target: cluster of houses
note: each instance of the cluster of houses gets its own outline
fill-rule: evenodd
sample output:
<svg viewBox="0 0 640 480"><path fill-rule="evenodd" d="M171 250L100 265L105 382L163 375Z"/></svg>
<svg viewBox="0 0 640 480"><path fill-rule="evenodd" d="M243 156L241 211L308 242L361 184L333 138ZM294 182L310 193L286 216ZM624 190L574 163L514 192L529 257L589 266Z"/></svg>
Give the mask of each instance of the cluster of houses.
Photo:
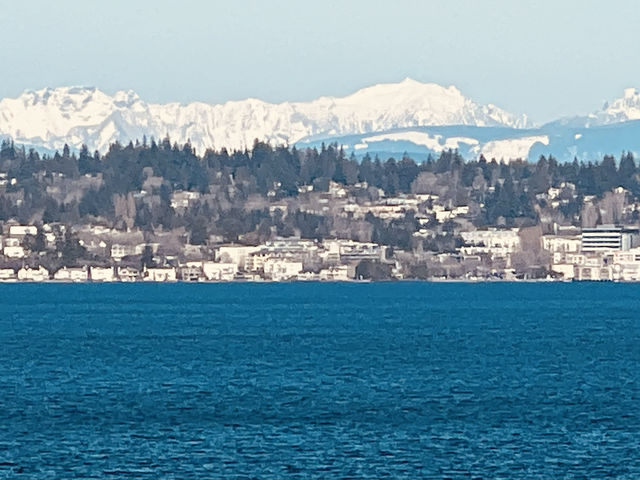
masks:
<svg viewBox="0 0 640 480"><path fill-rule="evenodd" d="M110 245L110 265L87 265L79 267L64 267L49 272L44 266L26 262L20 268L0 267L0 281L121 282L146 281L150 282L199 281L222 282L243 280L248 281L347 281L357 279L356 267L363 261L377 262L391 266L394 278L408 278L402 264L402 251L389 256L386 247L378 244L348 240L329 240L319 241L296 238L280 238L255 246L236 244L217 245L213 250L212 257L208 259L177 261L165 258L160 266L133 266L127 259L144 251L145 245ZM640 281L640 233L637 228L607 225L581 230L571 227L550 235L534 236L539 252L543 252L548 259L548 279L572 280ZM455 253L428 254L427 258L437 261L444 266L454 260L459 265L473 266L464 279L496 278L514 279L514 265L516 256L536 247L529 246L522 229L507 229L491 228L460 233L464 243ZM34 226L11 225L2 239L3 254L7 258L18 259L24 257L20 237L35 235ZM481 266L486 264L496 267L478 275ZM152 252L157 251L157 245L146 245Z"/></svg>
<svg viewBox="0 0 640 480"><path fill-rule="evenodd" d="M196 281L218 282L244 280L251 281L346 281L355 279L355 267L361 260L383 261L386 249L378 244L357 242L348 240L331 240L322 242L295 238L285 238L269 241L257 247L237 244L220 245L213 249L212 259L180 260L173 257L154 257L158 266L139 266L139 258L146 248L153 254L158 252L158 244L123 245L114 243L109 250L111 254L108 265L101 264L70 267L63 266L56 271L49 271L43 266L25 259L19 268L8 267L0 268L0 281L118 282L146 281L151 282ZM9 227L9 235L2 237L3 245L12 245L16 229ZM137 259L137 266L130 261L133 256Z"/></svg>
<svg viewBox="0 0 640 480"><path fill-rule="evenodd" d="M328 192L316 193L309 189L301 189L298 200L287 199L268 201L268 211L286 215L288 211L299 211L332 217L334 221L330 239L312 240L297 237L275 238L255 246L241 237L238 244L224 244L222 237L210 236L205 245L192 245L187 231L178 229L149 233L130 227L114 228L98 225L75 225L72 233L87 254L86 265L56 263L47 270L43 255L58 255L68 227L62 224L22 225L15 221L5 222L0 239L0 281L122 282L227 281L345 281L362 279L358 267L364 262L383 264L386 278L462 279L467 280L542 278L553 280L640 281L640 234L637 227L617 225L601 225L591 228L561 227L541 213L541 225L524 228L495 227L479 229L471 222L476 206L458 205L434 193L400 194L386 198L383 191L372 192L366 184L351 187L368 192L366 197L355 197L345 186L331 182ZM394 249L371 241L371 224L364 220L371 216L386 222L411 218L417 226L407 250ZM541 199L552 208L558 208L576 196L573 184L563 184L541 195ZM177 191L172 194L171 205L177 212L187 209L201 197L198 192ZM455 248L440 249L428 246L431 239L456 237ZM630 206L619 207L620 215L631 215ZM255 199L256 208L264 208L264 199ZM623 198L625 192L618 189L612 193ZM33 248L37 236L39 248Z"/></svg>

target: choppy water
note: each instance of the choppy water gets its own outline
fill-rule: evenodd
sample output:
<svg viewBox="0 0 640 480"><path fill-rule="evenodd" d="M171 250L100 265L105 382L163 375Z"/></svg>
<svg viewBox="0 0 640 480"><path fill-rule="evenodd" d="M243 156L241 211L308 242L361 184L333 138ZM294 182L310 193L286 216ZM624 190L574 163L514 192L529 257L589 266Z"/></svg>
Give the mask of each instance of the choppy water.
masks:
<svg viewBox="0 0 640 480"><path fill-rule="evenodd" d="M399 283L395 284L65 285L0 285L0 478L316 478L381 477L640 478L640 286L611 284L459 284Z"/></svg>

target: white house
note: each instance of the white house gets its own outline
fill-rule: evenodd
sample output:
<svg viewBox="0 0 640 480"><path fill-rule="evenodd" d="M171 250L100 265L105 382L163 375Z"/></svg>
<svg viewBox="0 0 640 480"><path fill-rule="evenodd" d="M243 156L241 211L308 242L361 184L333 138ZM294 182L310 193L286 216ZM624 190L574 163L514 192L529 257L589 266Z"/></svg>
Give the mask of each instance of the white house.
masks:
<svg viewBox="0 0 640 480"><path fill-rule="evenodd" d="M28 235L36 236L37 232L37 227L32 225L11 225L9 228L9 236L13 237L22 238Z"/></svg>
<svg viewBox="0 0 640 480"><path fill-rule="evenodd" d="M79 282L83 282L87 281L89 276L87 267L71 268L63 267L54 273L53 279L58 281Z"/></svg>
<svg viewBox="0 0 640 480"><path fill-rule="evenodd" d="M562 275L565 280L570 280L575 278L575 272L576 268L573 264L565 263L554 263L551 267L552 271Z"/></svg>
<svg viewBox="0 0 640 480"><path fill-rule="evenodd" d="M353 279L355 272L354 270L352 275L349 266L345 265L338 266L334 266L329 268L323 269L319 272L319 279L323 281L347 281Z"/></svg>
<svg viewBox="0 0 640 480"><path fill-rule="evenodd" d="M17 238L5 238L3 244L4 246L3 251L3 255L8 258L23 258L25 255L25 251L21 244L20 240Z"/></svg>
<svg viewBox="0 0 640 480"><path fill-rule="evenodd" d="M16 280L17 276L16 277L16 272L11 268L2 268L4 269L0 269L0 281L9 281Z"/></svg>
<svg viewBox="0 0 640 480"><path fill-rule="evenodd" d="M152 268L146 268L143 272L143 280L151 282L174 282L177 278L176 273L176 269L172 267L156 267Z"/></svg>
<svg viewBox="0 0 640 480"><path fill-rule="evenodd" d="M202 262L202 271L207 281L233 281L238 270L237 264L233 263Z"/></svg>
<svg viewBox="0 0 640 480"><path fill-rule="evenodd" d="M120 281L125 282L135 282L140 278L140 274L138 270L134 268L130 267L119 267L118 270L118 277Z"/></svg>
<svg viewBox="0 0 640 480"><path fill-rule="evenodd" d="M580 252L581 244L581 236L579 235L566 236L552 235L544 235L541 240L542 242L542 248L552 253L575 253Z"/></svg>
<svg viewBox="0 0 640 480"><path fill-rule="evenodd" d="M460 233L466 245L460 249L461 253L467 255L489 254L493 257L506 257L520 248L520 238L518 234L518 229L499 229L492 228L485 230L477 230Z"/></svg>
<svg viewBox="0 0 640 480"><path fill-rule="evenodd" d="M97 282L112 282L116 280L115 271L114 267L90 267L90 277L92 281Z"/></svg>
<svg viewBox="0 0 640 480"><path fill-rule="evenodd" d="M226 246L221 246L216 249L215 260L224 263L233 263L237 265L240 270L245 270L247 257L251 254L259 250L259 247L240 245L224 245Z"/></svg>
<svg viewBox="0 0 640 480"><path fill-rule="evenodd" d="M49 271L40 265L37 269L26 266L18 270L17 276L19 281L29 281L40 282L49 280Z"/></svg>
<svg viewBox="0 0 640 480"><path fill-rule="evenodd" d="M284 281L294 279L296 278L298 274L302 272L303 266L302 262L296 261L291 261L275 258L268 258L264 263L264 272L266 277L274 281Z"/></svg>

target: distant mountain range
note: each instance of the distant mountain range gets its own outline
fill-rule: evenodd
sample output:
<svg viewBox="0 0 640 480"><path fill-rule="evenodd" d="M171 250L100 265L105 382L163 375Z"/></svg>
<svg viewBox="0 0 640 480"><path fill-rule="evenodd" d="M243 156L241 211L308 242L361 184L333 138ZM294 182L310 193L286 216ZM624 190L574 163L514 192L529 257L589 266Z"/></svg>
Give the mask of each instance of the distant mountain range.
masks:
<svg viewBox="0 0 640 480"><path fill-rule="evenodd" d="M0 137L10 137L17 143L48 150L61 149L65 143L76 149L85 143L89 148L104 151L113 142L127 143L144 137L160 139L166 136L179 143L189 142L201 153L208 148L240 149L251 146L255 138L275 144L313 146L336 141L349 153L400 157L405 152L418 159L455 147L467 158L475 158L482 154L489 159L535 158L541 154L552 154L562 160L571 160L575 157L584 160L598 159L604 154L618 154L622 151L640 152L640 91L627 88L621 98L611 101L600 110L588 116L561 119L542 126L535 126L523 115L513 115L493 105L481 105L464 96L457 88L406 79L400 83L374 85L342 98L324 97L308 102L287 102L275 105L254 98L215 105L197 102L188 104L153 104L145 102L134 91L120 91L111 96L96 88L66 87L25 92L16 99L6 98L0 101Z"/></svg>

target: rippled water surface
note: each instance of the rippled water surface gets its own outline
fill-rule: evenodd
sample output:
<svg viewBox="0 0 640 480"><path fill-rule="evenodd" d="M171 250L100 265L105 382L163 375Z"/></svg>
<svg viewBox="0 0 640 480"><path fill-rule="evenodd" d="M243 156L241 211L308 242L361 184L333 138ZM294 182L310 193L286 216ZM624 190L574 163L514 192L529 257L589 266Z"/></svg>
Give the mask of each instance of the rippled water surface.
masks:
<svg viewBox="0 0 640 480"><path fill-rule="evenodd" d="M312 478L381 477L640 478L640 286L616 284L461 284L398 283L392 284L346 284L0 285L0 478Z"/></svg>

